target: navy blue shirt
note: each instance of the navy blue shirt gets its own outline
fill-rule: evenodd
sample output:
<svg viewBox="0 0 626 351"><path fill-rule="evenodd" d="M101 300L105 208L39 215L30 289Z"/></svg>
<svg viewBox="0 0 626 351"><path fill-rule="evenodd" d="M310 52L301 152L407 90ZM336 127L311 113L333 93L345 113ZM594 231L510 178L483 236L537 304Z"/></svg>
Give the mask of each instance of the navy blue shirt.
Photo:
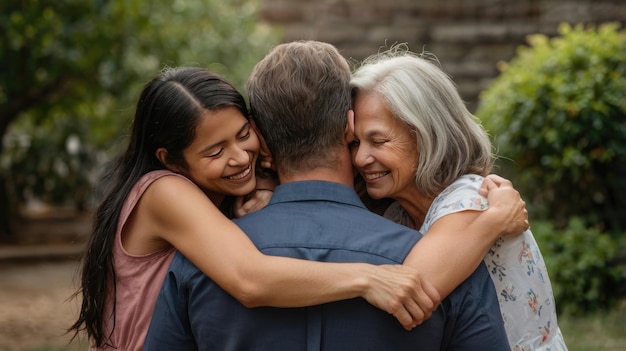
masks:
<svg viewBox="0 0 626 351"><path fill-rule="evenodd" d="M350 299L316 306L299 308L245 308L207 277L178 252L172 263L157 301L143 350L424 350L508 350L508 344L493 284L483 264L447 298L426 322L409 332L405 331L395 317L374 307L361 298ZM265 208L235 221L264 254L330 262L366 262L376 264L401 264L421 235L415 231L394 223L367 210L353 189L336 183L317 181L287 183L277 187L271 200Z"/></svg>

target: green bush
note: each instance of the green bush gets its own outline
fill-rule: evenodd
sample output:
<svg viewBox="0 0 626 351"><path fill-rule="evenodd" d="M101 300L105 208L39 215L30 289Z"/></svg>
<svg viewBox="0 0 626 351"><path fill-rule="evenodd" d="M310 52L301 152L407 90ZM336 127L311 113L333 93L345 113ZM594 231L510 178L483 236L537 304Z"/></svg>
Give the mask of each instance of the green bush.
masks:
<svg viewBox="0 0 626 351"><path fill-rule="evenodd" d="M142 86L165 67L182 65L206 67L223 75L243 92L243 84L252 68L278 40L278 31L257 20L260 4L259 0L215 0L166 2L134 0L48 2L44 4L34 0L22 1L0 1L0 32L6 34L7 40L0 40L0 61L8 67L0 72L0 187L6 184L6 196L0 188L0 210L17 213L15 208L32 198L55 204L74 205L79 208L89 207L99 167L125 144L126 133ZM4 228L0 219L0 237ZM1 203L8 200L10 207Z"/></svg>
<svg viewBox="0 0 626 351"><path fill-rule="evenodd" d="M532 218L532 226L548 266L559 311L583 312L611 306L617 299L626 295L626 234L626 217L623 212L626 207L626 33L615 24L606 24L596 27L572 26L564 24L559 27L559 36L552 38L539 34L529 36L529 46L520 47L516 56L508 63L499 63L501 73L483 93L476 113L492 136L499 156L497 171L510 178L526 199Z"/></svg>
<svg viewBox="0 0 626 351"><path fill-rule="evenodd" d="M0 164L11 176L9 182L11 191L10 195L17 204L24 204L31 200L36 199L51 204L66 205L82 210L91 205L91 196L98 156L103 156L95 151L87 138L89 130L85 120L70 120L65 113L51 111L50 114L59 114L57 118L49 119L36 126L31 118L22 118L19 122L5 138L6 153L12 157L0 158Z"/></svg>
<svg viewBox="0 0 626 351"><path fill-rule="evenodd" d="M537 221L532 224L533 232L542 252L553 286L553 290L559 312L565 312L571 314L576 314L598 310L611 307L626 291L626 262L619 256L620 248L622 252L626 243L625 236L617 237L601 232L598 228L586 227L583 220L579 218L571 218L564 230L557 230L551 222L545 221Z"/></svg>
<svg viewBox="0 0 626 351"><path fill-rule="evenodd" d="M511 178L525 198L535 216L553 221L558 228L565 228L571 215L584 218L587 225L598 226L599 230L620 233L626 232L626 217L623 212L626 204L626 33L615 24L605 24L596 28L563 24L559 28L560 35L551 39L541 34L529 35L529 47L520 47L516 57L508 63L499 64L501 73L481 95L481 101L476 113L482 120L486 128L495 138L494 142L502 159L498 160L499 172Z"/></svg>

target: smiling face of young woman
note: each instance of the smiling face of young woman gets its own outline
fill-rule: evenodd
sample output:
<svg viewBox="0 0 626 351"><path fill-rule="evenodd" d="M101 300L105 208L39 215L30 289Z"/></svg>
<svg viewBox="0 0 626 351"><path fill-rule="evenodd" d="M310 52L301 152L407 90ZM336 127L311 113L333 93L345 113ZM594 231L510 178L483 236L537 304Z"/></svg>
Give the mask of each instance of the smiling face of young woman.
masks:
<svg viewBox="0 0 626 351"><path fill-rule="evenodd" d="M358 170L366 183L368 194L373 198L378 199L386 197L397 198L400 194L415 190L415 176L418 154L415 137L409 128L389 111L383 98L375 92L360 92L354 102L354 111L355 115L354 132L355 140L352 144L351 148L353 164Z"/></svg>
<svg viewBox="0 0 626 351"><path fill-rule="evenodd" d="M248 194L255 189L256 183L254 167L259 153L259 140L250 123L236 107L226 107L215 111L206 111L196 129L196 137L190 146L185 149L184 154L187 166L184 174L200 187L214 202L219 203L225 195L234 195L239 196Z"/></svg>

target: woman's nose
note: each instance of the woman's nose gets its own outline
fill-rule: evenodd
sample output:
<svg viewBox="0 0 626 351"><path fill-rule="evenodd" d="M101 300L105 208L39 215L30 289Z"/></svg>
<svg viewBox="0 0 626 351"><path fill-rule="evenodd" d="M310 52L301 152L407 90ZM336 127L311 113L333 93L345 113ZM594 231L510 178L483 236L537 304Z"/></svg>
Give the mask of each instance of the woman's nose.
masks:
<svg viewBox="0 0 626 351"><path fill-rule="evenodd" d="M237 165L248 164L250 161L250 156L249 152L242 148L238 147L236 147L230 159L231 165Z"/></svg>
<svg viewBox="0 0 626 351"><path fill-rule="evenodd" d="M360 146L354 152L354 154L353 161L355 166L360 167L362 167L370 163L371 163L372 159L371 156L366 147Z"/></svg>

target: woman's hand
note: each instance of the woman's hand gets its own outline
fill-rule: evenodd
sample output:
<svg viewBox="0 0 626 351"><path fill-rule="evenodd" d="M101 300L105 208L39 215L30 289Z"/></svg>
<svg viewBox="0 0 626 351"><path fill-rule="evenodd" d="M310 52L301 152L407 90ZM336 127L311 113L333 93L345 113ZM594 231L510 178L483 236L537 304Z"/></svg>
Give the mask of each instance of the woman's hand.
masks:
<svg viewBox="0 0 626 351"><path fill-rule="evenodd" d="M257 168L255 178L256 176L256 186L254 191L246 196L240 196L236 198L233 210L234 218L238 218L250 213L254 212L264 207L270 200L274 190L278 185L278 178L272 173Z"/></svg>
<svg viewBox="0 0 626 351"><path fill-rule="evenodd" d="M371 304L395 316L406 330L410 330L429 318L436 309L441 301L439 293L433 286L422 278L417 271L407 266L399 265L382 265L378 266L371 266L371 273L367 275L368 279L368 287L362 296Z"/></svg>
<svg viewBox="0 0 626 351"><path fill-rule="evenodd" d="M529 229L528 212L525 206L525 202L521 198L519 192L513 188L512 184L509 180L493 174L485 178L478 193L488 198L490 210L495 209L502 229L501 236L514 235L518 235Z"/></svg>
<svg viewBox="0 0 626 351"><path fill-rule="evenodd" d="M238 196L235 201L233 209L235 217L238 218L250 213L254 212L266 206L271 198L273 191L269 190L261 189L257 189L250 194L246 196Z"/></svg>

